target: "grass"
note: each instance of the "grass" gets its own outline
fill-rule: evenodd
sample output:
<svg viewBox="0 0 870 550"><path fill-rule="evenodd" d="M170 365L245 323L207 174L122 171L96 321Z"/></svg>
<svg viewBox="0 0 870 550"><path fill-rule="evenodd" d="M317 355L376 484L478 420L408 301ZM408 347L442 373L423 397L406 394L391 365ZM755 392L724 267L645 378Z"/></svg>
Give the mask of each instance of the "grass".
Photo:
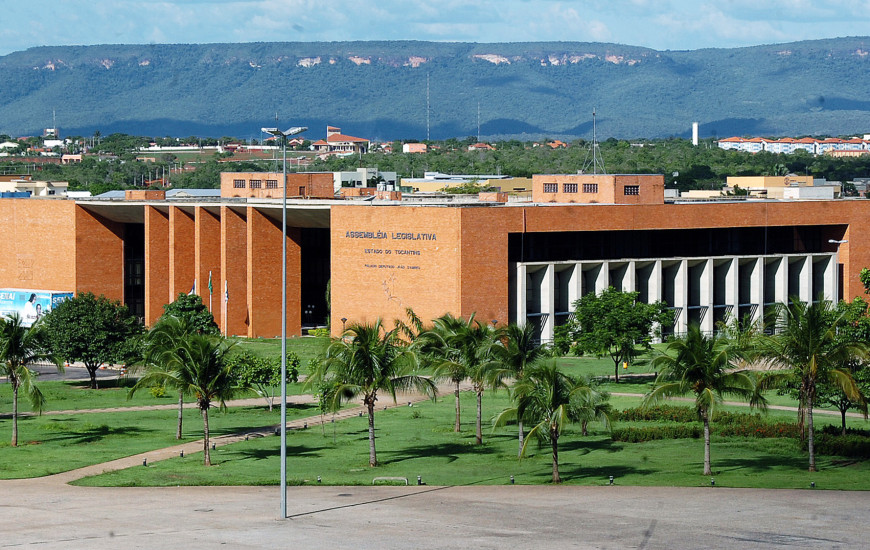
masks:
<svg viewBox="0 0 870 550"><path fill-rule="evenodd" d="M300 373L306 374L309 361L323 352L331 340L327 337L314 337L305 336L287 338L287 350L295 353L300 359ZM235 338L237 348L261 357L280 357L281 342L280 338L259 338L255 339Z"/></svg>
<svg viewBox="0 0 870 550"><path fill-rule="evenodd" d="M19 448L10 447L8 441L11 434L11 419L0 420L0 479L30 478L53 474L202 438L202 420L198 409L188 407L184 414L184 437L180 441L175 439L176 410L77 414L19 418ZM209 413L211 436L234 433L246 429L276 425L280 420L280 412L277 408L270 413L265 407L240 407L222 411L214 410ZM316 414L315 405L290 405L287 416L292 419ZM279 449L275 438L264 438L270 444Z"/></svg>
<svg viewBox="0 0 870 550"><path fill-rule="evenodd" d="M159 405L177 405L177 394L171 391L160 397L153 396L147 387L139 390L128 400L128 392L133 383L131 379L122 378L118 379L101 379L99 390L90 390L87 381L59 381L37 382L37 386L46 398L45 411L81 410L86 409L123 408L129 407ZM10 384L0 384L0 410L7 414L11 409L12 394ZM298 395L303 393L303 384L288 384L288 395ZM26 412L30 410L29 402L19 393L19 411ZM254 392L241 392L235 398L252 398L257 397ZM196 401L193 396L188 396L184 401L189 402Z"/></svg>
<svg viewBox="0 0 870 550"><path fill-rule="evenodd" d="M511 474L519 484L547 484L552 476L549 449L530 444L528 458L518 461L516 427L492 431L487 420L508 404L505 392L484 395L484 445L475 446L473 430L473 394L463 394L463 431L457 434L452 431L453 402L451 398L377 412L376 420L379 467L368 468L367 418L353 418L320 428L291 432L288 436L288 481L292 484L316 484L317 475L329 485L370 485L375 477L392 476L405 477L413 484L419 474L428 485L508 484ZM566 484L604 485L612 474L620 485L673 486L709 486L710 479L702 475L703 444L701 440L658 441L636 444L612 442L607 434L599 431L583 438L576 429L569 429L560 440L560 471ZM820 472L808 474L806 454L794 440L729 438L714 437L712 453L716 486L790 488L807 488L812 480L818 488L870 490L870 462L817 456ZM80 480L77 484L98 486L237 485L276 485L279 467L279 449L266 440L252 440L219 448L211 455L217 466L204 469L193 455L182 459L175 459ZM614 404L621 407L638 405L637 398L617 398ZM794 413L773 413L771 419L794 420ZM838 420L820 419L819 424Z"/></svg>

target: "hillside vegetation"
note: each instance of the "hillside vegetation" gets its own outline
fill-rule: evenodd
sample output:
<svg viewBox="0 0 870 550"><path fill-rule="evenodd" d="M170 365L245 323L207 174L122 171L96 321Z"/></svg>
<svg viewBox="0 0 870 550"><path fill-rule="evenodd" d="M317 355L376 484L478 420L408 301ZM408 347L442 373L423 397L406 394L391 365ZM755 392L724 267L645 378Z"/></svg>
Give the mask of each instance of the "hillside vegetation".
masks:
<svg viewBox="0 0 870 550"><path fill-rule="evenodd" d="M260 43L189 45L111 45L34 48L0 57L0 132L12 135L34 134L52 125L52 110L64 135L120 132L163 136L228 135L259 137L259 128L273 122L277 111L281 120L312 127L319 136L326 124L340 125L345 133L379 140L427 137L427 79L429 100L429 136L434 140L478 134L478 111L481 135L491 139L525 139L590 137L593 109L597 110L599 137L688 137L692 121L700 121L703 136L757 135L852 134L870 129L870 102L866 95L870 79L870 37L811 41L744 48L666 51L612 44L563 42L486 44L413 42Z"/></svg>

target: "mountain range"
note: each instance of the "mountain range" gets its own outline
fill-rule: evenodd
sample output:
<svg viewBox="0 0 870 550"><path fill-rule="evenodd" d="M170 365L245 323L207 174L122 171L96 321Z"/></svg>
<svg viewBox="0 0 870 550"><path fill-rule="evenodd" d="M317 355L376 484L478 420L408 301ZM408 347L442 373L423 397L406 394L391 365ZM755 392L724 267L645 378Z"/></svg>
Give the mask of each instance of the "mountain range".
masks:
<svg viewBox="0 0 870 550"><path fill-rule="evenodd" d="M852 135L870 132L870 36L738 48L667 51L615 44L560 42L534 43L443 43L410 41L66 46L33 48L0 57L0 134L33 135L56 124L63 136L121 132L139 135L260 137L261 126L290 126L310 126L309 139L323 137L326 125L340 126L343 133L378 140L443 138L481 135L485 139L591 138L594 110L598 138L689 137L692 122L699 121L702 136L761 135Z"/></svg>

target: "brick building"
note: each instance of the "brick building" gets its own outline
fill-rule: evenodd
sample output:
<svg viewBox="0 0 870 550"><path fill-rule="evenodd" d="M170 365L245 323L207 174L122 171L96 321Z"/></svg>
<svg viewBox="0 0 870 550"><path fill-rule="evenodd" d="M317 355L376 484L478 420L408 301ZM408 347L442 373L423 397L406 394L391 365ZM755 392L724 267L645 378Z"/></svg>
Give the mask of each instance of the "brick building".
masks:
<svg viewBox="0 0 870 550"><path fill-rule="evenodd" d="M330 283L332 320L366 321L402 319L410 306L425 320L447 312L500 323L524 321L536 323L544 340L551 338L555 326L567 320L571 303L582 295L612 286L639 292L643 300L664 300L673 308L675 332L695 321L709 331L716 321L735 314L759 317L765 308L794 294L804 299L851 297L864 293L858 273L870 263L870 200L748 200L740 202L670 203L659 197L663 176L535 176L533 196L584 195L560 186L598 183L598 202L545 201L529 203L487 201L452 203L446 199L416 202L365 197L345 199L288 198L288 334L300 334L303 327L327 322L326 288ZM124 301L150 324L162 314L164 304L195 286L226 334L270 337L280 334L281 264L281 199L250 194L253 174L225 174L225 181L245 180L245 196L234 186L222 197L167 198L160 192L130 192L122 199L0 199L0 222L7 237L0 244L0 288L39 288L60 291L89 291ZM545 193L544 185L558 184L556 193ZM628 185L638 185L638 194L624 192ZM342 324L332 321L332 334L339 332ZM211 276L214 291L210 296L207 285Z"/></svg>

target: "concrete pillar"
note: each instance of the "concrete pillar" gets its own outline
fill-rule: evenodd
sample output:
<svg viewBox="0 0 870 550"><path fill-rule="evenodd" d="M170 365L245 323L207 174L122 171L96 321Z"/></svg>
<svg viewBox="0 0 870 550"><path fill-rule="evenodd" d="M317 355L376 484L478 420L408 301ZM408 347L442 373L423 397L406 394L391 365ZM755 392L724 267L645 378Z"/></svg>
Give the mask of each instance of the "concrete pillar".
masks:
<svg viewBox="0 0 870 550"><path fill-rule="evenodd" d="M144 218L145 250L145 325L150 326L164 313L163 306L170 302L169 279L169 225L168 214L153 206L145 206Z"/></svg>
<svg viewBox="0 0 870 550"><path fill-rule="evenodd" d="M763 318L764 312L764 257L759 257L754 260L755 264L752 274L752 278L750 286L751 298L751 303L758 305L753 316L752 321L754 323L759 321Z"/></svg>
<svg viewBox="0 0 870 550"><path fill-rule="evenodd" d="M633 292L637 290L636 265L636 261L629 261L626 267L626 273L623 279L623 290L627 292Z"/></svg>
<svg viewBox="0 0 870 550"><path fill-rule="evenodd" d="M197 281L197 289L205 304L210 310L216 322L220 327L223 312L222 303L223 289L220 285L221 279L221 225L219 217L202 207L196 207L194 215L195 221L195 277ZM210 276L212 281L213 291L209 294L208 283Z"/></svg>
<svg viewBox="0 0 870 550"><path fill-rule="evenodd" d="M735 257L728 260L729 263L725 280L725 304L730 306L730 316L726 317L725 322L728 323L732 322L732 318L739 318L739 259Z"/></svg>
<svg viewBox="0 0 870 550"><path fill-rule="evenodd" d="M712 259L707 259L704 264L700 282L700 306L707 309L701 311L704 313L701 323L701 330L709 334L713 332L714 328L713 296L714 286L714 264Z"/></svg>
<svg viewBox="0 0 870 550"><path fill-rule="evenodd" d="M780 257L775 260L773 264L776 270L775 281L775 292L776 302L784 304L789 303L788 288L788 259L785 257Z"/></svg>
<svg viewBox="0 0 870 550"><path fill-rule="evenodd" d="M516 273L516 280L517 294L515 298L516 300L516 324L521 325L527 323L527 266L524 264L517 264Z"/></svg>
<svg viewBox="0 0 870 550"><path fill-rule="evenodd" d="M221 206L220 216L221 220L221 279L219 288L222 296L222 305L223 311L221 328L225 335L247 335L247 328L249 320L247 301L247 235L245 214L227 206Z"/></svg>
<svg viewBox="0 0 870 550"><path fill-rule="evenodd" d="M687 282L688 276L688 267L686 259L680 261L677 273L675 278L674 301L674 305L678 310L679 314L675 320L675 333L679 334L683 334L687 331L688 323L688 314L687 310L688 302L688 286Z"/></svg>
<svg viewBox="0 0 870 550"><path fill-rule="evenodd" d="M609 263L605 261L600 263L599 271L595 283L595 294L599 294L608 288L610 284L609 277Z"/></svg>
<svg viewBox="0 0 870 550"><path fill-rule="evenodd" d="M824 273L824 294L825 300L836 302L838 295L839 282L838 265L839 260L837 252L828 257L828 259Z"/></svg>
<svg viewBox="0 0 870 550"><path fill-rule="evenodd" d="M542 344L552 342L554 333L555 319L555 269L553 264L548 264L545 268L543 277L541 281L541 311L543 320L542 324L541 337Z"/></svg>
<svg viewBox="0 0 870 550"><path fill-rule="evenodd" d="M169 274L168 278L170 301L174 301L180 293L188 294L193 287L195 279L195 225L193 216L176 206L170 206L168 215L169 227ZM195 293L203 297L202 288L203 281L197 281Z"/></svg>
<svg viewBox="0 0 870 550"><path fill-rule="evenodd" d="M568 285L568 299L569 311L574 312L574 303L582 297L582 264L576 262L571 269L572 270Z"/></svg>
<svg viewBox="0 0 870 550"><path fill-rule="evenodd" d="M799 278L799 297L802 302L807 303L812 303L812 256L805 256L800 261L793 264L800 269Z"/></svg>

